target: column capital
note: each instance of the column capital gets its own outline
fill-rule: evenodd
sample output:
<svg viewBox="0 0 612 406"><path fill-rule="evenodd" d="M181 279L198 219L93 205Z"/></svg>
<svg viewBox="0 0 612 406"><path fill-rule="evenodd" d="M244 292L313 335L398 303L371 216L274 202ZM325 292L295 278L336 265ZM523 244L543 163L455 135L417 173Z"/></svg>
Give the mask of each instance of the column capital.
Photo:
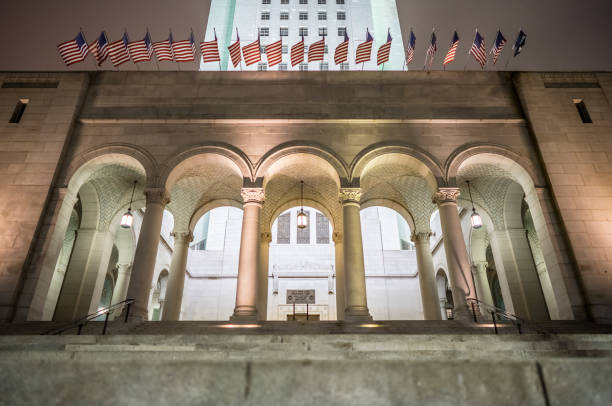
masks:
<svg viewBox="0 0 612 406"><path fill-rule="evenodd" d="M261 205L264 201L265 197L265 193L263 188L241 188L241 195L243 199L244 204L255 203Z"/></svg>
<svg viewBox="0 0 612 406"><path fill-rule="evenodd" d="M439 188L437 192L432 196L432 202L436 204L449 203L456 203L457 200L460 194L459 188L450 188Z"/></svg>
<svg viewBox="0 0 612 406"><path fill-rule="evenodd" d="M340 188L340 199L342 204L359 204L363 192L361 188Z"/></svg>
<svg viewBox="0 0 612 406"><path fill-rule="evenodd" d="M160 204L163 206L167 205L170 201L170 195L165 188L150 188L143 190L146 197L146 204Z"/></svg>
<svg viewBox="0 0 612 406"><path fill-rule="evenodd" d="M411 241L415 243L415 244L424 243L429 243L429 240L432 234L431 232L421 232L419 233L413 233L411 236Z"/></svg>
<svg viewBox="0 0 612 406"><path fill-rule="evenodd" d="M121 274L130 274L131 272L132 263L118 263L117 265L116 263L118 273Z"/></svg>
<svg viewBox="0 0 612 406"><path fill-rule="evenodd" d="M182 243L189 243L193 241L193 234L190 232L172 232L171 235L174 238L175 242Z"/></svg>
<svg viewBox="0 0 612 406"><path fill-rule="evenodd" d="M333 242L336 244L342 243L343 239L343 236L341 232L333 232L332 237Z"/></svg>
<svg viewBox="0 0 612 406"><path fill-rule="evenodd" d="M260 236L260 240L262 243L266 243L268 244L272 242L272 234L268 232L262 232Z"/></svg>
<svg viewBox="0 0 612 406"><path fill-rule="evenodd" d="M486 261L476 261L471 265L473 265L475 269L474 273L486 272L487 266L488 266L488 262Z"/></svg>

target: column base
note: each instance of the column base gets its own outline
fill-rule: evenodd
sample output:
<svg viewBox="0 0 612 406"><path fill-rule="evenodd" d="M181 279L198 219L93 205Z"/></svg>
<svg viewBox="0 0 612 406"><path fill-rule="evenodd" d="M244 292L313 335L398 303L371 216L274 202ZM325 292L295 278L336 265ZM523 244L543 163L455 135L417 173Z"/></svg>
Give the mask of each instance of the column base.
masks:
<svg viewBox="0 0 612 406"><path fill-rule="evenodd" d="M453 310L454 321L455 320L466 321L474 323L474 317L471 309L472 308L467 305L462 305L464 306L456 306Z"/></svg>
<svg viewBox="0 0 612 406"><path fill-rule="evenodd" d="M243 306L241 307L236 307L232 316L230 316L230 321L239 323L256 322L258 319L258 315L257 310L255 306Z"/></svg>
<svg viewBox="0 0 612 406"><path fill-rule="evenodd" d="M369 322L373 320L372 316L370 315L367 307L354 307L352 308L347 308L344 313L344 321L350 323L358 323Z"/></svg>

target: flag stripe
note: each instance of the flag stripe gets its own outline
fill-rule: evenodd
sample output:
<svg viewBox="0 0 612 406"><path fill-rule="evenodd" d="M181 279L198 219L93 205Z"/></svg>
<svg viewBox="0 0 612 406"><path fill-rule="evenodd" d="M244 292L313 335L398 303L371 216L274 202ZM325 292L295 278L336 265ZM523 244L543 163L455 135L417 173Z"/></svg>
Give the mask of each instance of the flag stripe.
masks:
<svg viewBox="0 0 612 406"><path fill-rule="evenodd" d="M58 45L58 49L61 57L66 65L69 66L75 63L81 62L85 59L89 52L89 48L84 38L83 34L80 31L75 38L69 41L67 41Z"/></svg>
<svg viewBox="0 0 612 406"><path fill-rule="evenodd" d="M220 57L218 47L218 42L216 38L215 40L206 42L201 42L200 45L203 61L204 62L216 62L220 61Z"/></svg>
<svg viewBox="0 0 612 406"><path fill-rule="evenodd" d="M391 42L392 41L389 41L381 46L378 51L377 58L377 64L380 65L389 61L390 56Z"/></svg>
<svg viewBox="0 0 612 406"><path fill-rule="evenodd" d="M174 60L177 62L190 62L195 60L195 47L193 43L189 40L184 40L178 41L172 43L172 49L174 56Z"/></svg>
<svg viewBox="0 0 612 406"><path fill-rule="evenodd" d="M268 64L269 67L275 66L282 62L282 39L271 44L266 47L266 51Z"/></svg>
<svg viewBox="0 0 612 406"><path fill-rule="evenodd" d="M291 47L291 61L292 67L304 61L304 40L302 39L301 41Z"/></svg>
<svg viewBox="0 0 612 406"><path fill-rule="evenodd" d="M324 57L325 40L324 38L310 45L308 52L308 62L323 61Z"/></svg>
<svg viewBox="0 0 612 406"><path fill-rule="evenodd" d="M109 55L113 66L117 67L126 62L130 60L130 56L127 49L125 41L125 34L123 39L114 42L109 45Z"/></svg>
<svg viewBox="0 0 612 406"><path fill-rule="evenodd" d="M347 62L348 58L348 53L349 41L345 40L336 47L334 59L335 64L338 65L342 63Z"/></svg>
<svg viewBox="0 0 612 406"><path fill-rule="evenodd" d="M237 41L230 45L228 48L232 62L234 68L238 66L240 63L242 59L241 53L240 42L239 38L238 37Z"/></svg>
<svg viewBox="0 0 612 406"><path fill-rule="evenodd" d="M371 57L371 51L373 44L373 40L369 40L361 44L357 47L356 54L356 62L354 63L358 64L370 61Z"/></svg>
<svg viewBox="0 0 612 406"><path fill-rule="evenodd" d="M153 47L157 60L161 62L164 61L173 61L173 57L171 47L169 41L165 40L166 41L161 41L153 43Z"/></svg>
<svg viewBox="0 0 612 406"><path fill-rule="evenodd" d="M243 55L246 66L249 66L253 64L261 61L261 57L260 42L259 37L257 40L247 45L242 48Z"/></svg>

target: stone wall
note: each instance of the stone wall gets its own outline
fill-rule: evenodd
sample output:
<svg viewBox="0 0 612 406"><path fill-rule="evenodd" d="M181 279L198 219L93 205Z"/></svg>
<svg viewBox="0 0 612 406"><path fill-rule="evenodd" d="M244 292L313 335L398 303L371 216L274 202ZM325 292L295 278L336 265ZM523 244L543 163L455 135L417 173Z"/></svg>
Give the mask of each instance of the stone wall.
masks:
<svg viewBox="0 0 612 406"><path fill-rule="evenodd" d="M56 171L61 164L62 154L71 134L75 117L79 112L89 79L86 74L32 73L0 73L0 217L2 226L0 230L0 320L6 320L12 317L18 293L26 276L23 272L24 266L38 255L44 246L35 247L33 243L35 232L41 235L45 233L47 224L41 221L47 199L58 196L59 190L50 193ZM28 103L19 123L9 123L17 103L22 99ZM27 302L31 301L33 292L22 292L22 296L29 296Z"/></svg>
<svg viewBox="0 0 612 406"><path fill-rule="evenodd" d="M576 261L579 271L578 285L569 287L574 291L580 290L586 294L587 307L596 320L612 322L612 204L612 121L610 101L612 94L612 73L523 73L516 76L517 89L527 117L531 123L563 222L557 225L558 234L568 233L575 258L567 258L567 263ZM593 123L583 123L575 105L578 100L583 100ZM572 272L571 267L566 267L566 272Z"/></svg>

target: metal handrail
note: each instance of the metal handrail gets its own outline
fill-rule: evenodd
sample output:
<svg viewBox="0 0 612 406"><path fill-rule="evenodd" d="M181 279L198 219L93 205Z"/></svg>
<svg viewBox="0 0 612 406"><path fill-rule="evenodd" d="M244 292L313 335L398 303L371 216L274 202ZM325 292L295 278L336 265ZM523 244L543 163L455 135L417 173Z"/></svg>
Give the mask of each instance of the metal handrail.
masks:
<svg viewBox="0 0 612 406"><path fill-rule="evenodd" d="M468 302L470 302L473 316L475 323L478 323L478 319L474 305L475 303L488 309L491 315L495 330L496 335L498 332L496 320L496 316L501 316L499 320L503 319L511 322L517 326L518 332L520 334L522 334L522 326L525 322L525 320L518 316L505 310L489 304L475 298L467 298Z"/></svg>
<svg viewBox="0 0 612 406"><path fill-rule="evenodd" d="M75 327L78 327L77 335L80 335L83 327L89 322L94 319L105 314L106 315L102 332L102 336L106 333L109 316L114 310L121 308L125 305L126 307L124 322L127 323L131 304L136 300L133 299L128 299L117 303L108 307L99 309L99 310L71 323L41 334L44 335L59 335L63 332L71 329Z"/></svg>

